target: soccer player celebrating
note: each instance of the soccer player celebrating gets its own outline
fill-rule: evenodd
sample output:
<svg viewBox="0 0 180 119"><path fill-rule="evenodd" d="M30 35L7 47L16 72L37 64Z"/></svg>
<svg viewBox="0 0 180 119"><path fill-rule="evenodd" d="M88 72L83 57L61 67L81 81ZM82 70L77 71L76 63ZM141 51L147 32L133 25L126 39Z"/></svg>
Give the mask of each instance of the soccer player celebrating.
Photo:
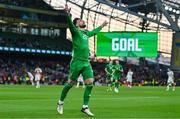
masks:
<svg viewBox="0 0 180 119"><path fill-rule="evenodd" d="M106 65L105 69L107 82L107 87L108 85L107 91L112 91L113 83L114 85L113 80L113 72L114 74L113 69L113 60L112 60Z"/></svg>
<svg viewBox="0 0 180 119"><path fill-rule="evenodd" d="M174 75L173 71L171 71L168 67L168 69L167 76L168 74L167 86L166 90L169 91L170 86L173 86L173 89L171 90L175 91L175 84L174 79Z"/></svg>
<svg viewBox="0 0 180 119"><path fill-rule="evenodd" d="M130 89L132 86L132 77L133 73L131 69L129 69L126 77L127 81L127 85Z"/></svg>
<svg viewBox="0 0 180 119"><path fill-rule="evenodd" d="M84 29L86 27L85 23L82 19L78 18L75 18L72 22L70 14L70 9L66 4L65 9L66 13L67 11L68 17L67 15L67 20L70 31L72 35L73 52L72 59L70 63L70 72L68 80L68 82L64 87L61 94L58 104L57 110L59 114L63 114L63 108L64 100L68 92L76 82L77 79L80 74L82 74L86 87L85 88L83 104L81 111L89 116L94 116L94 114L90 111L88 106L89 100L93 86L93 72L89 59L89 53L88 38L93 36L97 34L102 28L108 24L105 20L102 25L91 31L88 31Z"/></svg>
<svg viewBox="0 0 180 119"><path fill-rule="evenodd" d="M80 83L84 84L83 85L83 88L85 88L84 79L83 81L83 77L84 76L80 75L77 80L77 83L76 88L79 88Z"/></svg>
<svg viewBox="0 0 180 119"><path fill-rule="evenodd" d="M116 60L115 63L116 63L113 68L115 70L114 73L115 86L114 90L117 94L119 91L119 81L121 78L123 70L122 66L120 65L118 60Z"/></svg>

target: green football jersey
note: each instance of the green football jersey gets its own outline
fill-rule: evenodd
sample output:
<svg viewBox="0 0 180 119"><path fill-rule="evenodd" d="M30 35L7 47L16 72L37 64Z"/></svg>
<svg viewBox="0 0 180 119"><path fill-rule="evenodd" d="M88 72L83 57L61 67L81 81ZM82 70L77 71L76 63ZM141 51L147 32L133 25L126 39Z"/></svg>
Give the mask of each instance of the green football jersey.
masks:
<svg viewBox="0 0 180 119"><path fill-rule="evenodd" d="M72 21L70 16L68 16L67 19L68 25L72 35L72 40L73 48L72 55L73 59L86 60L88 61L89 59L89 43L88 38L97 34L102 28L101 26L96 28L97 29L91 30L93 31L82 30L75 26Z"/></svg>
<svg viewBox="0 0 180 119"><path fill-rule="evenodd" d="M108 75L112 75L113 69L113 64L110 64L110 63L106 65L105 70L106 68L106 72Z"/></svg>
<svg viewBox="0 0 180 119"><path fill-rule="evenodd" d="M122 72L121 72L123 69L122 65L118 64L114 64L113 70L114 69L115 70L114 75L121 76Z"/></svg>

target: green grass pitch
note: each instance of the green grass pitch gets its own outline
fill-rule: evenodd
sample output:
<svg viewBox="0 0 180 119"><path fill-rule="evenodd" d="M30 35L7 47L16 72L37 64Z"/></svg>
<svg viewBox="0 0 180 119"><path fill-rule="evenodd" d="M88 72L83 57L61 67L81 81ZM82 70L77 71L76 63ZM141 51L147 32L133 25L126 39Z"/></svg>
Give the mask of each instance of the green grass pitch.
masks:
<svg viewBox="0 0 180 119"><path fill-rule="evenodd" d="M89 105L91 110L95 115L95 119L100 119L111 118L109 119L118 118L152 118L160 119L169 118L169 119L176 118L180 118L180 88L177 87L175 92L171 91L165 91L165 87L134 87L130 89L126 87L121 87L119 93L117 94L113 92L107 92L105 87L94 87ZM74 87L71 89L65 101L64 108L64 115L59 115L56 111L56 106L60 93L62 86L43 86L37 90L35 87L24 85L0 85L0 119L9 118L57 118L61 119L66 118L74 118L78 119L83 118L90 118L80 112L82 104L83 95L84 89L81 87L77 89Z"/></svg>

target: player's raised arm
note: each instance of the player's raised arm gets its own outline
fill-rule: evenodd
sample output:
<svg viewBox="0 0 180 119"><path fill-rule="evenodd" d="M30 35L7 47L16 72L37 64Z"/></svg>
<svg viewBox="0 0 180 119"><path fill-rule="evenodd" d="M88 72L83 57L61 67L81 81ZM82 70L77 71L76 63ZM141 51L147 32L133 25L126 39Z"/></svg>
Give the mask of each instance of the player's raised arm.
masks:
<svg viewBox="0 0 180 119"><path fill-rule="evenodd" d="M72 34L75 34L77 30L75 29L77 29L75 25L73 23L71 17L71 13L70 15L71 8L66 5L65 4L65 9L64 9L67 14L67 20L68 26Z"/></svg>
<svg viewBox="0 0 180 119"><path fill-rule="evenodd" d="M108 22L106 21L105 21L101 24L103 25L101 25L95 29L91 31L90 31L86 34L90 37L94 36L95 35L100 32L103 27L107 26Z"/></svg>

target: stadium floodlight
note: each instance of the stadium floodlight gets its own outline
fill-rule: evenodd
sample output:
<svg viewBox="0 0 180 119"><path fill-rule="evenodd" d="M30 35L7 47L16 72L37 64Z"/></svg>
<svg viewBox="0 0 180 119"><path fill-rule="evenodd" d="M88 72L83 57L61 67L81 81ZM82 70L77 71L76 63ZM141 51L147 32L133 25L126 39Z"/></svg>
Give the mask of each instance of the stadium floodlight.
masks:
<svg viewBox="0 0 180 119"><path fill-rule="evenodd" d="M60 51L56 51L56 54L60 54Z"/></svg>
<svg viewBox="0 0 180 119"><path fill-rule="evenodd" d="M8 47L4 47L5 52L6 51L9 51L9 48Z"/></svg>
<svg viewBox="0 0 180 119"><path fill-rule="evenodd" d="M21 52L25 52L26 51L25 48L21 48L20 50Z"/></svg>
<svg viewBox="0 0 180 119"><path fill-rule="evenodd" d="M165 7L165 11L166 10L174 13L178 15L180 14L180 11L173 8L169 6L165 5L164 9Z"/></svg>
<svg viewBox="0 0 180 119"><path fill-rule="evenodd" d="M177 9L176 14L180 14L180 11L178 10Z"/></svg>
<svg viewBox="0 0 180 119"><path fill-rule="evenodd" d="M10 47L10 51L14 51L14 48L12 47Z"/></svg>
<svg viewBox="0 0 180 119"><path fill-rule="evenodd" d="M35 49L31 49L31 52L34 53L37 51Z"/></svg>
<svg viewBox="0 0 180 119"><path fill-rule="evenodd" d="M45 53L46 53L46 50L43 50L40 52Z"/></svg>
<svg viewBox="0 0 180 119"><path fill-rule="evenodd" d="M20 50L20 48L15 48L15 51L19 52Z"/></svg>
<svg viewBox="0 0 180 119"><path fill-rule="evenodd" d="M168 10L171 11L173 10L170 6Z"/></svg>
<svg viewBox="0 0 180 119"><path fill-rule="evenodd" d="M49 50L45 51L49 54L52 52Z"/></svg>
<svg viewBox="0 0 180 119"><path fill-rule="evenodd" d="M174 9L173 8L173 12L176 13L176 10Z"/></svg>
<svg viewBox="0 0 180 119"><path fill-rule="evenodd" d="M64 56L65 52L66 51L61 51L61 55L62 53Z"/></svg>
<svg viewBox="0 0 180 119"><path fill-rule="evenodd" d="M167 6L165 6L165 10L168 10L170 8Z"/></svg>
<svg viewBox="0 0 180 119"><path fill-rule="evenodd" d="M29 47L27 50L26 48L26 52L30 52L30 51Z"/></svg>
<svg viewBox="0 0 180 119"><path fill-rule="evenodd" d="M41 50L37 49L36 51L37 53L41 53Z"/></svg>
<svg viewBox="0 0 180 119"><path fill-rule="evenodd" d="M53 51L50 52L53 54L57 53L53 50Z"/></svg>

